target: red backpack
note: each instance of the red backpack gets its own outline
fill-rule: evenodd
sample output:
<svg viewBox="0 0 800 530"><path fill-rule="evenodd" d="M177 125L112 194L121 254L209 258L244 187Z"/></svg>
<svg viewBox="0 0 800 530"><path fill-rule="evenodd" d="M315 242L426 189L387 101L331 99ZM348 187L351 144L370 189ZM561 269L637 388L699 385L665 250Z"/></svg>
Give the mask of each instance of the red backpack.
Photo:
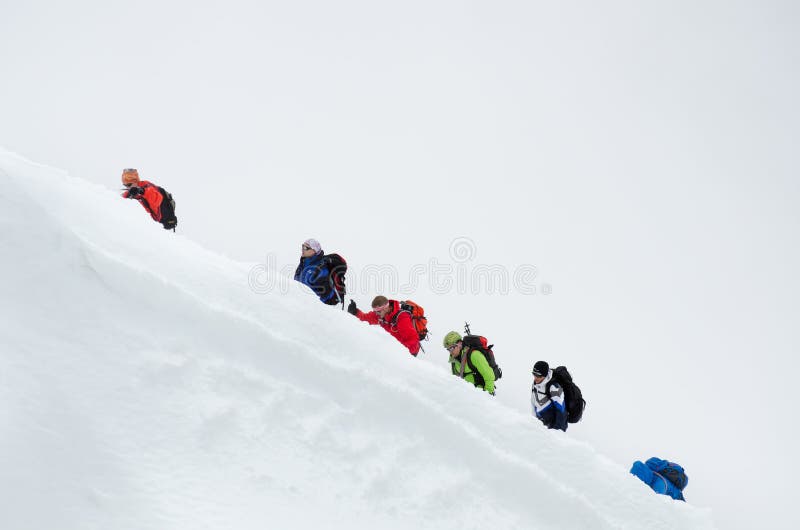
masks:
<svg viewBox="0 0 800 530"><path fill-rule="evenodd" d="M416 303L410 300L408 300L399 302L400 306L400 310L397 312L392 320L392 326L396 325L400 312L406 312L410 314L413 324L418 335L419 340L422 341L426 339L428 334L427 323L427 319L424 315L424 309Z"/></svg>

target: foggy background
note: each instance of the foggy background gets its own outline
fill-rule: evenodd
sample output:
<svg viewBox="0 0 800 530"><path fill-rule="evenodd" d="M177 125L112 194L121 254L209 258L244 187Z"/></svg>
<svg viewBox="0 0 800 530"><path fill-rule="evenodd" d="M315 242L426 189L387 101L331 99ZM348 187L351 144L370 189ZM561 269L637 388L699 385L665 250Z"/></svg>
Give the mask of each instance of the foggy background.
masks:
<svg viewBox="0 0 800 530"><path fill-rule="evenodd" d="M655 455L682 463L689 474L688 503L711 508L721 528L798 527L786 464L798 440L792 386L798 363L798 182L796 175L798 128L798 8L792 2L397 2L36 2L0 1L0 146L111 188L119 188L121 168L129 167L175 194L180 233L234 259L294 270L302 241L311 236L348 259L353 297L365 309L375 294L414 299L427 309L432 336L423 361L448 366L440 339L468 319L474 331L489 336L504 372L496 399L517 409L528 410L532 364L540 359L569 367L589 403L583 421L567 431L623 464ZM493 292L471 276L482 265L509 279L507 293ZM451 267L452 286L432 285L431 262ZM399 280L361 284L376 267ZM514 285L514 272L535 270L535 274ZM120 198L120 208L142 208ZM408 354L401 348L375 356Z"/></svg>

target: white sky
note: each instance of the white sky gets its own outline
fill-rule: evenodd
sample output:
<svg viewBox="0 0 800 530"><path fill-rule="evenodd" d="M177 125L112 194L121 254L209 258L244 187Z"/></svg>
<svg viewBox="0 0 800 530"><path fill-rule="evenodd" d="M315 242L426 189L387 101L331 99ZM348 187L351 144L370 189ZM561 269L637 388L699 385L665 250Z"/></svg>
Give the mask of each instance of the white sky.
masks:
<svg viewBox="0 0 800 530"><path fill-rule="evenodd" d="M316 236L326 249L343 253L356 273L371 264L393 264L404 278L413 264L450 262L450 242L463 235L476 243L476 264L536 265L539 285L552 285L550 296L435 294L422 286L413 297L429 310L434 337L428 355L444 358L437 341L466 319L495 342L505 373L498 398L513 406L528 407L529 367L539 358L571 367L590 403L585 421L568 432L623 463L657 454L684 463L690 476L688 501L713 508L721 528L749 528L770 523L779 529L799 526L783 467L798 439L790 377L797 369L799 185L796 175L798 129L797 6L790 2L467 2L219 2L0 2L0 146L114 189L122 167L133 166L175 194L182 233L208 247L242 260L263 261L270 252L280 266L296 261L301 240ZM375 292L355 296L365 307Z"/></svg>

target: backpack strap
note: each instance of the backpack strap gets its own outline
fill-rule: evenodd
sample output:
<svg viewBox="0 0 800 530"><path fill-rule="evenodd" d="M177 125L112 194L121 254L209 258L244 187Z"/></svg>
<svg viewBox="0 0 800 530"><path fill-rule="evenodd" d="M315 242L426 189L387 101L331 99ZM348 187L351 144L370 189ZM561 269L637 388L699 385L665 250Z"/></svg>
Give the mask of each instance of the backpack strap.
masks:
<svg viewBox="0 0 800 530"><path fill-rule="evenodd" d="M409 312L402 308L402 302L398 301L397 303L398 305L398 309L394 315L389 323L392 327L395 327L399 318L400 314L403 312Z"/></svg>
<svg viewBox="0 0 800 530"><path fill-rule="evenodd" d="M460 369L458 374L460 378L464 379L464 375L465 369L467 365L467 360L468 358L463 350L464 346L462 341L462 347L461 358Z"/></svg>
<svg viewBox="0 0 800 530"><path fill-rule="evenodd" d="M670 484L672 483L665 478L661 473L654 471L653 472L654 475L662 480L664 484L664 494L668 494Z"/></svg>
<svg viewBox="0 0 800 530"><path fill-rule="evenodd" d="M413 326L413 316L411 311L402 308L402 302L398 301L399 309L394 315L389 323L392 328L396 328L399 317L401 313L408 313L411 318Z"/></svg>
<svg viewBox="0 0 800 530"><path fill-rule="evenodd" d="M485 380L481 373L477 369L472 362L470 357L473 351L478 351L485 355L483 351L477 348L472 348L462 355L464 355L469 366L474 379L474 385L483 388L485 385Z"/></svg>

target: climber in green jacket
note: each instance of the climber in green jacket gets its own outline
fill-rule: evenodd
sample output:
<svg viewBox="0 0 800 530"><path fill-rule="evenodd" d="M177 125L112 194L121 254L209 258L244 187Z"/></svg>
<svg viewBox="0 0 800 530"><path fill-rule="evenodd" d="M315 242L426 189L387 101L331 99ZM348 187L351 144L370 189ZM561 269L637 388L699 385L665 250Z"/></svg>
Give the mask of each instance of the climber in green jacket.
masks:
<svg viewBox="0 0 800 530"><path fill-rule="evenodd" d="M477 349L471 349L463 344L461 335L455 331L451 331L444 337L443 346L448 350L452 373L494 395L495 391L495 374L488 362L483 352Z"/></svg>

